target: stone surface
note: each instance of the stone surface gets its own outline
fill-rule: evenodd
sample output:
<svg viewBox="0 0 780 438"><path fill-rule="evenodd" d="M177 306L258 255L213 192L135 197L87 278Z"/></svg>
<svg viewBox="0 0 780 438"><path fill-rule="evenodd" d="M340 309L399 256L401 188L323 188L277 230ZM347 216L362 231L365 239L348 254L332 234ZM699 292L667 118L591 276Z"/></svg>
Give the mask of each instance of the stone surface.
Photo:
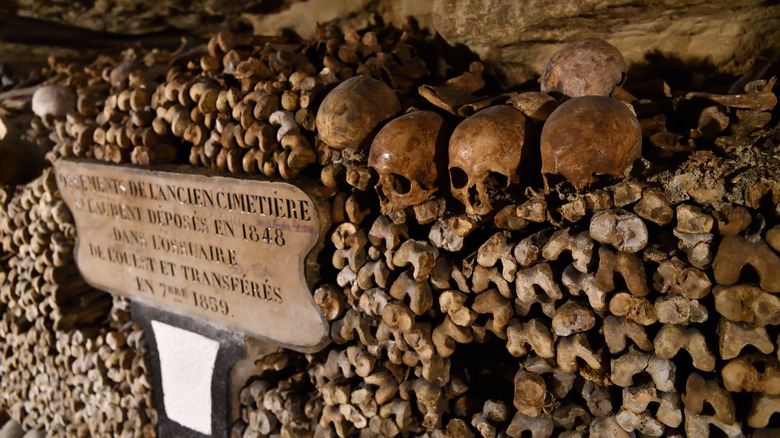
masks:
<svg viewBox="0 0 780 438"><path fill-rule="evenodd" d="M312 250L321 240L321 216L317 203L298 187L288 183L255 181L158 170L144 170L65 160L57 163L57 177L61 193L74 215L78 238L75 259L84 278L95 287L178 312L196 316L292 348L309 351L321 349L327 341L328 329L323 316L313 300L309 286L316 276L310 262L317 254Z"/></svg>
<svg viewBox="0 0 780 438"><path fill-rule="evenodd" d="M407 16L415 17L422 28L432 28L433 0L350 0L334 2L327 0L251 0L244 2L232 2L228 0L196 0L184 3L174 0L103 0L91 2L64 3L56 1L11 0L0 2L0 53L4 54L3 61L12 64L15 72L22 73L46 66L47 56L53 55L61 57L78 56L82 47L125 47L137 42L150 46L177 48L183 35L199 38L207 38L222 29L252 29L256 35L277 35L285 31L292 31L307 39L316 39L316 25L330 22L362 28L377 21L377 17L400 28Z"/></svg>
<svg viewBox="0 0 780 438"><path fill-rule="evenodd" d="M398 1L386 0L348 0L335 2L328 0L307 0L305 1L287 1L284 6L269 14L245 14L245 18L252 24L255 34L275 34L284 29L292 30L303 38L315 38L317 24L332 21L353 25L359 28L367 25L373 20L372 15L376 13L383 18L385 22L400 26L407 16L414 16L423 28L432 26L431 14L433 7L433 0L402 0Z"/></svg>
<svg viewBox="0 0 780 438"><path fill-rule="evenodd" d="M693 0L656 2L650 7L626 0L580 1L533 0L522 2L495 2L487 0L435 0L432 20L436 29L451 45L462 44L475 52L489 66L494 67L509 85L519 84L539 75L550 57L568 42L589 37L602 38L619 48L630 68L650 64L648 57L678 60L691 65L712 64L720 71L733 74L742 72L752 63L752 59L780 37L780 5L756 0L702 2Z"/></svg>
<svg viewBox="0 0 780 438"><path fill-rule="evenodd" d="M265 0L250 0L238 3L227 0L195 0L184 3L173 0L137 0L133 1L109 0L63 4L57 1L11 0L0 5L0 12L14 12L17 16L39 19L99 31L140 34L175 28L185 29L189 27L196 32L212 32L214 27L222 23L235 23L241 16L242 12L252 11L256 13L273 11L281 2Z"/></svg>
<svg viewBox="0 0 780 438"><path fill-rule="evenodd" d="M334 2L327 0L251 0L244 2L232 2L228 0L195 0L184 4L175 0L136 0L132 1L106 0L68 4L52 1L11 0L0 4L0 23L15 30L23 30L26 23L22 19L43 20L60 25L118 34L152 35L156 32L171 32L176 31L205 36L224 28L234 28L251 24L256 34L275 35L284 30L290 30L305 38L316 38L316 24L332 21L363 27L375 20L374 16L381 16L385 22L400 26L408 15L415 17L423 27L432 27L433 0L349 0ZM50 33L50 29L43 32L44 38Z"/></svg>

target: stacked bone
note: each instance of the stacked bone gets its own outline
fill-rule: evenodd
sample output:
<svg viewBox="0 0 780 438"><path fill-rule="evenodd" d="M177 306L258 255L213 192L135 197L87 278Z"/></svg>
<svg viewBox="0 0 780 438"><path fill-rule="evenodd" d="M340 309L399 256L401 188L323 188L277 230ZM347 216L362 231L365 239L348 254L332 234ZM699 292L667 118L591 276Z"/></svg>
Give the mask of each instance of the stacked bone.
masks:
<svg viewBox="0 0 780 438"><path fill-rule="evenodd" d="M777 128L772 125L774 80L747 81L741 94L676 93L657 82L618 86L626 67L616 49L594 39L574 44L552 59L539 91L509 92L493 97L476 96L484 84L481 64L439 86L421 86L418 93L442 111L414 111L393 119L408 103L411 88L426 70L408 43L416 32L340 32L327 28L316 43L218 33L198 59L189 51L159 59L127 53L122 61L97 61L94 74L54 65L70 81L56 91L67 96L94 85L99 98L93 120L66 111L33 119L33 132L52 126L56 157L77 154L146 164L174 159L173 149L142 142L124 148L125 138L150 138L189 147L191 164L234 173L261 173L270 177L320 176L322 194L331 200L333 226L322 259L331 261L314 296L330 322L334 346L304 359L289 353L267 358L241 393L242 419L232 430L235 436L429 435L533 436L708 436L711 425L732 437L766 426L778 406L776 343L778 251L777 207L780 201ZM50 428L94 435L153 433L154 415L146 401L116 396L147 394L141 358L124 353L120 335L98 331L57 337L58 350L98 364L92 391L108 393L72 404L81 415L60 415ZM35 263L10 246L3 291L25 290ZM6 302L7 333L18 333L37 312L15 297ZM10 353L15 388L29 388L32 375L18 366L34 360L18 335L20 360ZM71 425L110 403L147 410L107 409L103 427ZM111 326L141 355L144 349L131 322ZM21 418L28 390L11 389L15 417ZM37 428L43 415L29 406L26 425ZM90 130L97 146L77 147L79 136ZM152 82L137 82L129 71L147 70ZM21 247L25 231L13 232L8 244ZM5 213L23 211L21 200L6 204ZM61 400L51 400L51 409L63 409ZM104 85L115 75L120 85ZM130 135L137 128L148 136Z"/></svg>
<svg viewBox="0 0 780 438"><path fill-rule="evenodd" d="M542 83L544 94L533 91L480 100L473 95L481 66L440 86L419 90L435 105L457 116L490 107L462 121L449 138L449 174L452 198L440 188L440 132L447 132L442 119L422 110L359 129L351 144L320 129L320 137L334 149L360 150L373 129L371 150L365 163L356 161L325 166L320 177L333 201L331 241L334 282L326 272L314 298L330 321L334 347L311 358L309 374L315 387L314 436L710 436L712 427L734 438L770 425L770 416L778 410L776 326L779 263L777 128L767 129L775 102L773 80L747 83L744 94L690 93L673 98L667 89L655 93L652 82L636 87L639 99L618 85L626 71L607 43L589 40L564 49L563 54L553 59ZM594 55L586 52L594 47L611 62L598 62L600 74L579 87L613 97L580 97L552 62ZM534 137L526 134L541 126L542 174L523 179L522 154L533 154ZM665 118L695 122L683 135L667 129ZM328 120L324 102L317 117ZM375 186L382 215L376 216ZM643 136L646 156L638 161ZM605 131L600 126L619 126L618 132Z"/></svg>
<svg viewBox="0 0 780 438"><path fill-rule="evenodd" d="M176 160L177 149L170 144L188 147L190 164L236 173L261 173L269 177L293 178L317 160L328 162L340 158L325 146L316 144L316 109L326 89L355 75L389 76L396 90L405 91L428 71L409 44L420 34L411 22L404 32L384 28L381 42L372 30L361 35L352 27L344 34L336 28L321 28L321 38L315 42L269 37L239 35L226 31L216 34L207 45L208 53L198 57L199 50L184 51L174 57L153 52L145 56L143 64L133 51L125 53L123 61L110 69L103 68L103 74L110 82L110 94L98 98L98 93L108 91L108 84L95 80L99 86L89 86L90 102L104 103L103 110L93 119L99 126L95 128L82 123L70 134L71 143L80 144L81 139L96 141L94 156L117 162L130 160L138 164L169 162ZM74 155L90 154L75 148Z"/></svg>
<svg viewBox="0 0 780 438"><path fill-rule="evenodd" d="M158 126L169 125L173 135L191 144L189 160L192 165L208 167L235 173L261 173L270 177L281 175L285 178L293 178L304 168L315 161L315 151L305 133L313 131L311 107L323 84L305 53L308 48L300 44L282 45L283 40L243 37L223 31L213 37L208 46L209 54L200 58L200 68L186 71L169 71L167 82L159 87L154 97Z"/></svg>
<svg viewBox="0 0 780 438"><path fill-rule="evenodd" d="M256 362L256 374L238 394L238 398L241 405L241 420L234 424L231 431L231 436L265 436L276 430L286 436L310 436L316 426L312 421L313 413L322 404L320 399L310 399L308 395L313 389L305 370L306 361L301 354L290 352L277 352L269 355Z"/></svg>
<svg viewBox="0 0 780 438"><path fill-rule="evenodd" d="M624 209L632 207L643 215L642 199L657 199L658 193L650 189L624 204L625 182L604 193L612 206L591 216L588 229L574 225L559 229L548 227L530 234L498 232L465 258L431 242L409 239L409 227L381 216L364 229L346 221L334 231L334 266L341 268L335 285L321 286L314 296L332 322L332 338L339 347L329 352L328 360L310 371L325 405L320 425L333 424L338 436L348 436L351 429L368 428L373 433L387 436L445 428L449 434L470 424L484 437L501 431L516 438L526 429L541 437L570 431L571 436L619 430L655 436L708 436L710 424L735 437L746 427L763 428L780 406L774 386L778 370L772 327L778 315L777 277L780 261L776 251L778 227L748 237L739 235L750 222L750 213L742 207L725 207L714 217L689 204L665 205L676 226L651 238L647 230L652 222ZM493 361L508 353L516 358L513 399L486 399L484 411L467 410L482 403L466 376L474 376L473 370L459 368L464 361L458 354L474 354L461 344L482 343ZM730 393L755 393L748 418L737 418ZM755 267L758 285L740 282L740 271L745 264ZM688 244L685 237L706 235L717 244L703 248ZM712 271L702 264L700 253L711 254ZM714 415L703 413L703 400L717 407ZM681 237L672 246L662 241L673 233ZM407 414L394 417L389 413L402 404ZM653 401L661 404L654 414L646 408ZM366 390L374 399L366 407Z"/></svg>
<svg viewBox="0 0 780 438"><path fill-rule="evenodd" d="M292 178L318 159L325 163L352 158L316 142L315 112L326 89L356 75L388 78L396 91L408 91L428 70L411 45L424 36L411 21L401 30L379 26L360 35L355 29L322 28L317 42L235 35L229 32L218 33L203 49L186 46L176 52L130 49L117 56L102 55L87 65L51 60L47 78L32 95L32 111L25 138L47 151L51 163L63 157L83 157L119 163L148 164L173 162L189 155L190 163L233 173L255 173ZM43 428L51 433L72 436L152 436L156 422L144 361L145 346L142 334L128 319L123 303L87 286L77 272L71 256L75 231L68 210L56 193L52 168L45 175L13 196L3 191L3 291L7 360L10 378L3 381L9 411L28 428ZM12 103L23 110L30 100L23 97ZM274 407L274 414L288 418L287 408ZM18 335L33 324L37 327L28 337ZM272 379L275 394L283 383ZM49 340L36 347L39 336ZM278 424L291 428L280 416ZM107 312L113 308L112 318L106 320Z"/></svg>
<svg viewBox="0 0 780 438"><path fill-rule="evenodd" d="M246 37L222 31L207 44L208 55L186 46L176 53L130 49L115 57L104 54L88 65L51 61L50 78L38 87L32 99L33 114L27 136L43 149L51 149L48 158L53 162L62 157L84 157L120 163L146 164L175 161L182 145L189 147L190 163L235 173L245 172L292 178L315 160L315 110L325 89L358 74L390 78L395 89L406 92L428 70L410 44L422 35L412 22L403 30L377 27L377 33L323 28L318 42L289 41L285 38ZM9 310L6 321L25 311L42 329L53 320L55 329L41 332L57 338L54 359L63 370L51 386L63 388L65 397L44 401L27 390L34 376L27 374L8 382L16 418L25 421L25 428L40 427L74 436L109 436L153 434L155 422L142 355L145 349L140 332L126 321L103 322L111 303L107 296L86 286L76 271L71 256L74 230L64 203L51 194L42 204L47 215L55 214L64 229L38 236L28 224L18 224L5 234L8 270L3 279ZM17 197L7 206L6 225L28 208L29 199ZM319 151L323 163L338 160L341 154L322 144ZM9 353L11 366L36 363L28 354L21 361ZM55 190L51 168L42 179L48 190ZM40 274L33 280L22 278L17 272L32 273L33 261ZM10 342L5 348L23 353L31 350ZM12 299L11 291L25 291L24 299ZM7 332L19 329L16 320L7 323ZM21 405L46 406L25 413ZM32 235L34 244L21 246L21 240ZM50 241L52 250L37 254Z"/></svg>
<svg viewBox="0 0 780 438"><path fill-rule="evenodd" d="M89 287L79 275L72 260L75 228L69 211L60 197L56 187L53 169L49 168L37 179L12 191L4 191L0 212L0 234L3 244L3 271L0 277L0 300L3 313L0 328L2 340L2 407L26 429L42 429L55 436L80 436L129 437L154 436L156 419L144 356L146 346L141 331L130 319L126 301L112 301L111 296Z"/></svg>
<svg viewBox="0 0 780 438"><path fill-rule="evenodd" d="M104 54L88 65L52 61L51 69L54 76L47 81L50 85L38 88L33 98L33 110L37 117L36 121L51 129L49 138L55 144L47 158L53 162L62 157L86 157L115 163L130 162L137 164L148 164L153 161L168 162L175 160L177 149L172 144L176 139L153 130L152 123L154 114L151 105L151 96L158 84L164 80L164 68L171 59L171 54L161 51L140 52L130 48L114 58Z"/></svg>
<svg viewBox="0 0 780 438"><path fill-rule="evenodd" d="M360 34L352 27L343 34L337 28L321 28L319 41L311 42L278 37L245 36L223 31L212 37L207 46L208 53L182 67L174 67L169 70L165 81L158 86L152 98L151 106L157 115L151 124L159 135L170 133L190 147L189 160L191 164L233 173L262 174L268 177L294 178L302 171L317 161L326 163L339 159L338 152L333 153L326 145L317 143L315 115L325 90L356 75L390 77L396 90L405 91L428 70L409 44L420 35L412 22L404 32L384 28L382 41L373 30Z"/></svg>

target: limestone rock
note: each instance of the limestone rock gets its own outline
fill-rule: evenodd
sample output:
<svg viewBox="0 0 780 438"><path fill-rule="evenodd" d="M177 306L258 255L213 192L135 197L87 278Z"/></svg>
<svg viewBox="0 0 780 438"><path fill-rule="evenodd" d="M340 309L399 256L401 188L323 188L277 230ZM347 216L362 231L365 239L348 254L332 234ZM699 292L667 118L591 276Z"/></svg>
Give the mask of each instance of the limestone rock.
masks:
<svg viewBox="0 0 780 438"><path fill-rule="evenodd" d="M252 24L255 34L277 34L283 29L291 30L304 38L316 38L316 24L336 21L342 24L350 24L359 28L364 27L373 21L373 15L378 14L387 23L399 26L404 22L405 17L411 16L418 20L422 27L432 27L431 14L433 6L433 0L346 0L334 2L327 0L287 0L285 7L279 8L271 13L250 14L244 14L245 18Z"/></svg>
<svg viewBox="0 0 780 438"><path fill-rule="evenodd" d="M433 25L448 43L465 45L479 56L489 67L494 67L509 85L516 85L538 76L551 56L569 42L588 37L602 38L618 48L630 66L648 64L647 55L651 54L692 64L710 63L720 72L738 74L750 66L753 58L767 48L768 42L780 39L780 5L755 0L699 2L692 0L659 2L649 7L625 0L581 1L530 0L521 2L497 2L486 0L434 0Z"/></svg>

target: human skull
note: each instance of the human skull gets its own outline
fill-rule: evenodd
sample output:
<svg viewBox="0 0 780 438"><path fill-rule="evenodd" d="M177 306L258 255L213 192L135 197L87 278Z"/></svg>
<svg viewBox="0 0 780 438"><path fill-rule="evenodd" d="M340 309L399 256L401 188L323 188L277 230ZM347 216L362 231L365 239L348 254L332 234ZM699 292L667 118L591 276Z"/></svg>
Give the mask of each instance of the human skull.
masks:
<svg viewBox="0 0 780 438"><path fill-rule="evenodd" d="M391 88L381 81L369 77L357 76L343 82L329 92L323 100L317 113L315 122L320 138L329 146L336 149L361 149L367 142L367 138L381 122L397 114L400 110L400 102Z"/></svg>
<svg viewBox="0 0 780 438"><path fill-rule="evenodd" d="M572 99L560 105L548 118L542 130L540 142L543 175L545 188L549 191L551 177L559 174L579 190L596 181L596 175L606 175L617 177L629 171L633 163L641 154L642 134L638 119L625 103L605 96L585 96Z"/></svg>
<svg viewBox="0 0 780 438"><path fill-rule="evenodd" d="M466 206L466 213L480 215L489 213L493 208L490 196L493 191L506 189L510 183L517 183L521 181L520 169L532 157L533 147L528 140L528 119L519 111L507 105L498 105L484 109L469 117L458 125L453 132L449 144L449 170L452 195Z"/></svg>
<svg viewBox="0 0 780 438"><path fill-rule="evenodd" d="M569 97L577 97L589 95L609 96L613 90L623 79L627 70L626 62L618 49L604 40L593 38L588 38L568 44L550 58L542 74L541 81L541 92L546 93L557 92Z"/></svg>
<svg viewBox="0 0 780 438"><path fill-rule="evenodd" d="M43 119L47 117L63 118L67 114L75 111L77 95L72 88L65 86L52 86L40 86L33 94L31 106L34 114Z"/></svg>
<svg viewBox="0 0 780 438"><path fill-rule="evenodd" d="M444 154L450 130L442 117L433 111L414 111L391 120L379 131L371 145L367 164L379 173L379 180L376 190L379 197L382 214L388 214L423 202L438 189L438 178L443 174Z"/></svg>

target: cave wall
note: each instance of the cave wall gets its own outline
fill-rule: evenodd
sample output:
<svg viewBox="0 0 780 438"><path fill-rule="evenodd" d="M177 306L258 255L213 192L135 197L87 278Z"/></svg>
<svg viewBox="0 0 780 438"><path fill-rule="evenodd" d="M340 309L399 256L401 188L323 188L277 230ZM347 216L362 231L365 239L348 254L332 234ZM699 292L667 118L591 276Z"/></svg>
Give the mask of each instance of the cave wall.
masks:
<svg viewBox="0 0 780 438"><path fill-rule="evenodd" d="M48 33L46 25L36 29L26 24L11 26L20 17L103 32L96 36L82 35L82 40L104 38L111 43L117 34L143 36L151 44L164 41L175 44L179 36L205 37L222 28L252 30L255 34L274 35L288 30L308 39L315 38L316 25L331 22L362 27L380 20L399 27L407 16L413 16L422 27L437 32L451 45L464 47L473 52L509 86L518 85L539 75L547 59L567 42L586 37L599 37L609 41L621 50L634 73L677 64L696 66L705 71L739 75L748 70L757 56L777 57L780 34L780 4L760 0L716 1L574 1L534 0L521 2L477 0L458 1L452 0L350 0L339 2L320 0L255 0L238 3L220 0L202 0L183 3L169 0L109 1L62 2L53 1L6 1L0 8L0 21L6 30L0 33L0 47L5 55L2 62L14 64L15 60L42 63L52 51L30 50L25 44L33 34L38 38ZM54 33L48 45L60 45L63 39ZM116 46L126 45L133 38L116 38ZM78 37L70 48L78 48ZM9 29L18 29L13 37Z"/></svg>

